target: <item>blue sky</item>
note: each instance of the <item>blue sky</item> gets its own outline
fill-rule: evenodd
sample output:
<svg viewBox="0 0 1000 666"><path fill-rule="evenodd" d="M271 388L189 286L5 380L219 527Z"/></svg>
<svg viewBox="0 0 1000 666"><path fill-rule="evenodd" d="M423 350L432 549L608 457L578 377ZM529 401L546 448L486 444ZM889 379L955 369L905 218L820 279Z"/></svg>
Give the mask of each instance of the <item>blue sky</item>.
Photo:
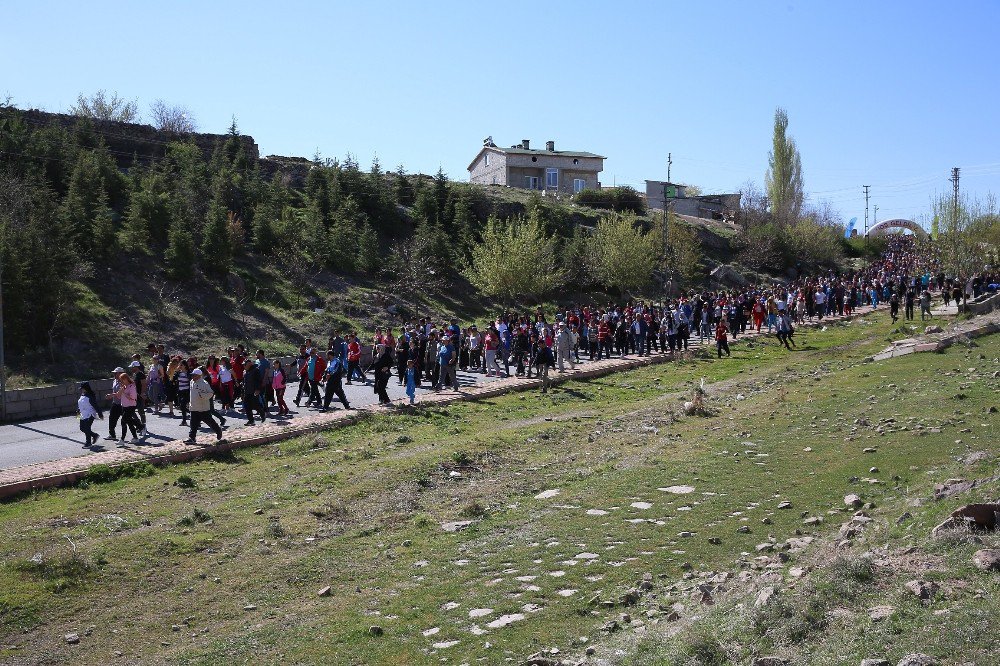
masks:
<svg viewBox="0 0 1000 666"><path fill-rule="evenodd" d="M806 188L812 202L829 200L846 219L864 216L863 184L870 184L879 219L919 216L935 192L950 192L949 168L963 167L962 190L981 197L1000 188L1000 127L997 123L1000 2L606 2L576 1L432 2L94 2L6 3L0 28L0 94L10 94L18 107L65 111L80 93L104 88L138 100L143 111L157 97L190 107L202 131L223 132L234 114L242 131L255 137L263 154L340 157L349 151L366 167L376 154L384 166L433 173L440 164L452 179L467 180L466 167L488 134L503 146L529 137L537 147L552 139L558 148L594 151L607 156L602 182L641 186L644 180L665 178L667 152L673 153L673 180L701 185L706 192L731 191L750 179L763 185L775 106L784 106L801 153Z"/></svg>

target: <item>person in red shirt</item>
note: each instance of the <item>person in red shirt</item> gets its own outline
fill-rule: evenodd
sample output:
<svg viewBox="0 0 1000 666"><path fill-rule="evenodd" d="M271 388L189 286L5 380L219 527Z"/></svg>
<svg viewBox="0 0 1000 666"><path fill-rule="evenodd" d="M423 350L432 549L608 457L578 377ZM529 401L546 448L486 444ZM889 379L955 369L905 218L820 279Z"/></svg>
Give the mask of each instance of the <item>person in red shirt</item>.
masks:
<svg viewBox="0 0 1000 666"><path fill-rule="evenodd" d="M356 334L352 334L350 342L348 344L348 351L347 355L348 365L347 379L346 384L350 386L356 373L362 381L368 381L360 367L361 353L361 346Z"/></svg>
<svg viewBox="0 0 1000 666"><path fill-rule="evenodd" d="M601 360L603 356L610 358L610 350L612 335L610 324L607 320L603 318L598 326L598 349L597 360Z"/></svg>
<svg viewBox="0 0 1000 666"><path fill-rule="evenodd" d="M727 338L728 334L728 326L724 317L718 323L716 327L715 335L718 357L721 358L724 350L727 357L731 356Z"/></svg>

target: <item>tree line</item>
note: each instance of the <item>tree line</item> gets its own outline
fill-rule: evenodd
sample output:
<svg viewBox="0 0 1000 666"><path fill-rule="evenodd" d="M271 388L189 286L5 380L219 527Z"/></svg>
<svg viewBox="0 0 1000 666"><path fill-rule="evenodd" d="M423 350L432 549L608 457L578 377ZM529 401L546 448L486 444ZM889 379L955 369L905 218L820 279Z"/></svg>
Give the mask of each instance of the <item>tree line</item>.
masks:
<svg viewBox="0 0 1000 666"><path fill-rule="evenodd" d="M223 290L234 267L265 263L278 266L303 288L321 271L375 276L398 294L426 294L447 288L462 275L489 296L543 298L559 289L599 287L623 292L640 290L653 282L663 260L662 230L653 229L646 218L613 210L593 229L580 228L568 208L533 196L517 215L502 207L480 187L450 181L441 169L435 176L408 175L402 166L388 173L376 159L364 170L350 154L342 160L314 157L300 187L288 181L281 171L266 179L234 122L209 155L182 133L163 134L163 158L113 153L101 136L122 100L90 99L75 125L28 123L14 106L0 107L0 258L2 262L8 351L17 353L48 346L55 362L55 340L87 317L78 304L83 284L97 287L121 269L161 270L173 282ZM676 227L673 242L692 246L683 275L692 285L699 279L700 261L696 236ZM612 203L629 200L628 193L613 193Z"/></svg>

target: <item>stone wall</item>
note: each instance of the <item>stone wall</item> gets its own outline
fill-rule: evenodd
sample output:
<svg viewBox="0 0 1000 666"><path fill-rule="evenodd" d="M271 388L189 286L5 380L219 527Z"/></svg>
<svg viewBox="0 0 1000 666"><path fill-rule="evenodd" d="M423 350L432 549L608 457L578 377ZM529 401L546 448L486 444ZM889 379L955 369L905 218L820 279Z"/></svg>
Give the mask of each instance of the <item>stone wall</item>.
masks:
<svg viewBox="0 0 1000 666"><path fill-rule="evenodd" d="M991 294L986 294L982 295L977 299L969 301L964 304L959 306L959 311L976 315L985 314L1000 309L1000 293L995 293Z"/></svg>

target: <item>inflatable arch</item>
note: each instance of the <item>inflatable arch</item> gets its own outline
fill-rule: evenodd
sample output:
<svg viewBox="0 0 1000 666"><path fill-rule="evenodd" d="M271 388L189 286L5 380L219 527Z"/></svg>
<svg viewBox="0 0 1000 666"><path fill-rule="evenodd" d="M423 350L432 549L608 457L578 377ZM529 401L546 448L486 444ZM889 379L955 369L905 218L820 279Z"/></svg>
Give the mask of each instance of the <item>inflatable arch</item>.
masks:
<svg viewBox="0 0 1000 666"><path fill-rule="evenodd" d="M879 222L869 229L868 235L881 235L892 229L905 229L910 230L915 235L926 238L928 234L920 225L911 220L903 219L890 219Z"/></svg>

